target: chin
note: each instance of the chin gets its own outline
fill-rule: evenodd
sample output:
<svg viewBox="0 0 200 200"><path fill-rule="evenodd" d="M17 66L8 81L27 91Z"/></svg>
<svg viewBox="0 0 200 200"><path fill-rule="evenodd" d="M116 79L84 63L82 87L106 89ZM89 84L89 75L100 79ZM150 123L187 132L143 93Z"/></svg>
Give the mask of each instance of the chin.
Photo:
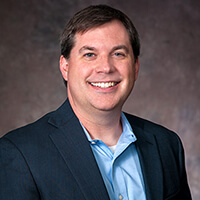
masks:
<svg viewBox="0 0 200 200"><path fill-rule="evenodd" d="M119 110L123 107L121 106L117 104L118 105L114 104L112 105L104 105L98 106L100 105L94 107L100 111L110 111Z"/></svg>

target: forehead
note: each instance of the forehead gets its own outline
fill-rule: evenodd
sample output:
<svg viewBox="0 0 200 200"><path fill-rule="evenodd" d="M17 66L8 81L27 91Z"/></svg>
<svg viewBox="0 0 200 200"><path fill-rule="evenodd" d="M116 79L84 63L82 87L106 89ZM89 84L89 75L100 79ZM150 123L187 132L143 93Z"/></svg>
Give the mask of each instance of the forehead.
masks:
<svg viewBox="0 0 200 200"><path fill-rule="evenodd" d="M128 32L124 26L121 22L117 20L113 20L113 21L106 23L97 27L92 28L84 32L80 32L75 34L75 46L80 45L89 45L89 44L93 45L97 44L106 45L106 44L109 45L115 44L120 45L130 45L130 40Z"/></svg>

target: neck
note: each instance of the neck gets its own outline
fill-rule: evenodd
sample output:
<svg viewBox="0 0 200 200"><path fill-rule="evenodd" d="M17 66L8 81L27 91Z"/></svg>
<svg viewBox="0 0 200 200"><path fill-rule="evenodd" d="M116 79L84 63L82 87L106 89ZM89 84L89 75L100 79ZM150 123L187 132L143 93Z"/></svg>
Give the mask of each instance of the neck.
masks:
<svg viewBox="0 0 200 200"><path fill-rule="evenodd" d="M98 139L103 141L106 145L111 146L116 145L120 136L121 136L122 130L122 125L120 119L121 113L121 109L117 109L109 111L95 111L90 112L86 110L77 108L74 104L70 102L73 110L78 118L86 129L90 135L91 139Z"/></svg>

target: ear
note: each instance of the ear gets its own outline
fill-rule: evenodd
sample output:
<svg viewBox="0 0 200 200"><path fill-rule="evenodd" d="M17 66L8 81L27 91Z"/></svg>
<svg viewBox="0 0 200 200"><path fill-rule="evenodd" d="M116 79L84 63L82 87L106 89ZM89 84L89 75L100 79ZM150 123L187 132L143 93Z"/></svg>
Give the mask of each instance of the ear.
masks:
<svg viewBox="0 0 200 200"><path fill-rule="evenodd" d="M139 58L137 56L137 59L135 63L135 81L136 81L138 76L139 70Z"/></svg>
<svg viewBox="0 0 200 200"><path fill-rule="evenodd" d="M68 79L68 72L69 64L67 59L62 55L61 54L60 60L59 64L60 62L60 70L65 81L69 80Z"/></svg>

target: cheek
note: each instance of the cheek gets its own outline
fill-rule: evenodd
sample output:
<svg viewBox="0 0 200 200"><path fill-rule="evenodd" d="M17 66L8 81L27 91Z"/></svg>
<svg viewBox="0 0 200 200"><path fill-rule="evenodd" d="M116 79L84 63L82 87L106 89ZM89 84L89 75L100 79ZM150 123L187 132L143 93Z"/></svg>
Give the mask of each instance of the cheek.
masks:
<svg viewBox="0 0 200 200"><path fill-rule="evenodd" d="M128 67L129 73L128 71L130 78L134 81L135 81L136 75L136 70L137 72L136 68L136 64L132 62L129 63L129 69Z"/></svg>
<svg viewBox="0 0 200 200"><path fill-rule="evenodd" d="M124 66L122 66L121 72L123 76L129 80L129 82L132 81L133 81L133 80L135 76L134 77L135 72L134 67L131 63L129 64L128 64Z"/></svg>
<svg viewBox="0 0 200 200"><path fill-rule="evenodd" d="M70 77L75 76L77 76L80 70L81 69L80 64L77 59L70 58L69 65L68 73Z"/></svg>
<svg viewBox="0 0 200 200"><path fill-rule="evenodd" d="M74 81L78 82L82 82L86 80L88 76L92 73L91 70L92 67L88 66L88 64L86 64L79 60L75 60L77 61L70 62L68 73L68 78Z"/></svg>
<svg viewBox="0 0 200 200"><path fill-rule="evenodd" d="M133 88L135 81L135 71L134 66L130 66L128 70L126 71L127 75L127 87L131 89Z"/></svg>

